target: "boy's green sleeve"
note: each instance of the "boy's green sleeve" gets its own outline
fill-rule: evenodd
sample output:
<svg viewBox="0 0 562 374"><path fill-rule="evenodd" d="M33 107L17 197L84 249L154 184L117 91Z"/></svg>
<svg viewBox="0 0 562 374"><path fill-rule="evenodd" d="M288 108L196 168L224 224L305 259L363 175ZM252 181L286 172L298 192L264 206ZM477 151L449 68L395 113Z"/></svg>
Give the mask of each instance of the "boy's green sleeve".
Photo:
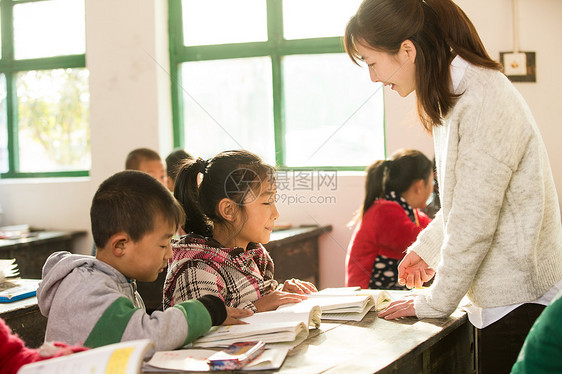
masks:
<svg viewBox="0 0 562 374"><path fill-rule="evenodd" d="M211 328L212 324L211 316L206 307L199 300L189 300L175 305L174 308L176 308L182 312L187 322L187 334L184 345L190 343L207 332Z"/></svg>

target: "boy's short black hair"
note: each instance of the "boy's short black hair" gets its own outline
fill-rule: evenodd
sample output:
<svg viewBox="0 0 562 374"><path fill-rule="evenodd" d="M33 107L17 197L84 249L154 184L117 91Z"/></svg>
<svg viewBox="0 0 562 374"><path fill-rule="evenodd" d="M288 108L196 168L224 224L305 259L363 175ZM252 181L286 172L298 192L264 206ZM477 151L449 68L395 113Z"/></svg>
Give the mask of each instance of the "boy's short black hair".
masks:
<svg viewBox="0 0 562 374"><path fill-rule="evenodd" d="M138 171L126 170L117 173L105 180L99 187L93 198L90 213L92 233L96 247L100 249L104 247L111 236L120 231L126 232L134 242L141 240L143 236L154 229L154 223L156 215L160 215L176 227L183 224L185 219L185 214L182 207L164 185L148 174Z"/></svg>
<svg viewBox="0 0 562 374"><path fill-rule="evenodd" d="M139 148L131 151L127 156L125 164L125 170L139 170L141 162L146 160L151 161L161 161L160 155L155 151L151 149L145 148Z"/></svg>

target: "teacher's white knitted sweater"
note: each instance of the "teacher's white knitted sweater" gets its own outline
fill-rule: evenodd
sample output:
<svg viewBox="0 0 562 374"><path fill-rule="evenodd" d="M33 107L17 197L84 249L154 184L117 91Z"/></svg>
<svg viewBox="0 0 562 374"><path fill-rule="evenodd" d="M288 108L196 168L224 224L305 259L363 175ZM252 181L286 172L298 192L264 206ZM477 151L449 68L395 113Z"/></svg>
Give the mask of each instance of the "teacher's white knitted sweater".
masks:
<svg viewBox="0 0 562 374"><path fill-rule="evenodd" d="M414 302L417 318L445 317L453 312L466 293L475 306L486 308L528 302L540 297L562 278L562 231L559 204L546 150L531 112L522 97L504 75L497 71L469 65L456 91L462 94L441 125L433 130L439 188L442 207L436 218L421 234L408 251L414 251L438 272L427 296L418 296Z"/></svg>

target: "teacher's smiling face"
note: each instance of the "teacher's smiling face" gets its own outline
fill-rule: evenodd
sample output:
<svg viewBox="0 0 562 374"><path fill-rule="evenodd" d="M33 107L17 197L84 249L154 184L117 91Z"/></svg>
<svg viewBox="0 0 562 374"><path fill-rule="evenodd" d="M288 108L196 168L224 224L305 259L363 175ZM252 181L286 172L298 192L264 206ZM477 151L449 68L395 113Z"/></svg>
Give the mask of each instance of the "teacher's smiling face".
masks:
<svg viewBox="0 0 562 374"><path fill-rule="evenodd" d="M392 54L382 51L374 49L364 43L358 42L356 46L358 54L367 65L369 69L370 78L374 82L381 82L385 85L396 91L400 96L405 97L415 90L415 62L416 50L414 44L409 40L405 40L401 45L399 50L396 54Z"/></svg>

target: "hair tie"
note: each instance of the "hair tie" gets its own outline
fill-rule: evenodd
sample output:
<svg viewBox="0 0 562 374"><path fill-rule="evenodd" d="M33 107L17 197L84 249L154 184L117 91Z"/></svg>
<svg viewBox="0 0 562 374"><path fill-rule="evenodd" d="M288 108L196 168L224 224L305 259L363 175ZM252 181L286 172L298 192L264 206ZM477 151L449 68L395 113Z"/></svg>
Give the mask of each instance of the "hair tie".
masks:
<svg viewBox="0 0 562 374"><path fill-rule="evenodd" d="M205 174L207 173L207 169L209 162L208 160L203 160L200 156L198 159L197 157L196 164L198 165L200 173Z"/></svg>

